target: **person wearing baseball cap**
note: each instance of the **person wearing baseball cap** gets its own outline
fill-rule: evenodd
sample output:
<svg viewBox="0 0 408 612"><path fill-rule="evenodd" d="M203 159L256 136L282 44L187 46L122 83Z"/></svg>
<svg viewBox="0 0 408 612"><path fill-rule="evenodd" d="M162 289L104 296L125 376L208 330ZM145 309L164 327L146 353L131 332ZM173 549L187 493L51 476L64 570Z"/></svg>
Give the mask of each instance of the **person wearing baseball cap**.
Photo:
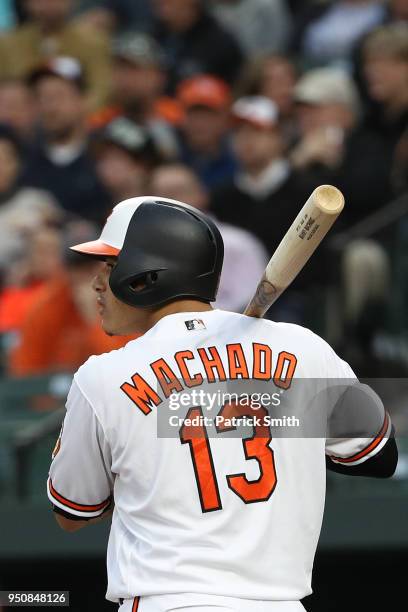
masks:
<svg viewBox="0 0 408 612"><path fill-rule="evenodd" d="M73 84L82 92L86 89L86 83L83 69L79 61L75 58L67 56L58 56L50 59L40 64L33 69L26 79L27 83L30 87L34 87L42 79L48 77L55 77Z"/></svg>
<svg viewBox="0 0 408 612"><path fill-rule="evenodd" d="M232 106L232 144L240 167L229 182L214 191L211 202L211 208L220 220L234 224L251 231L262 241L270 254L274 252L282 237L282 228L288 228L297 214L301 205L307 198L311 190L309 185L305 185L301 175L292 168L286 156L284 140L277 105L268 98L261 96L251 96L238 99ZM277 314L293 321L302 320L296 311L287 312L279 310ZM276 307L281 308L288 303L289 291L287 295ZM302 274L301 278L295 281L294 287L305 279L308 274Z"/></svg>
<svg viewBox="0 0 408 612"><path fill-rule="evenodd" d="M25 0L23 2L16 3L26 16L26 20L23 24L1 37L0 44L0 80L11 78L24 79L38 66L53 57L66 56L72 57L82 64L87 76L87 111L98 108L106 102L110 88L110 51L107 38L89 28L85 29L75 20L71 19L77 0Z"/></svg>
<svg viewBox="0 0 408 612"><path fill-rule="evenodd" d="M113 61L112 88L111 104L101 109L92 115L90 119L91 128L97 129L105 125L114 118L120 115L125 115L138 123L151 123L155 121L167 122L171 124L178 124L181 119L181 108L175 99L164 95L167 83L166 62L166 57L158 43L147 33L135 31L125 31L117 36L113 41L112 47Z"/></svg>
<svg viewBox="0 0 408 612"><path fill-rule="evenodd" d="M180 160L192 168L208 188L212 188L231 178L236 168L235 158L232 151L228 135L229 125L229 114L232 97L229 86L223 80L211 75L200 75L182 81L177 90L177 98L184 112L184 118L179 131Z"/></svg>
<svg viewBox="0 0 408 612"><path fill-rule="evenodd" d="M361 174L363 167L369 168L370 178L372 171L371 166L377 156L372 154L371 150L375 142L370 142L371 138L359 138L361 110L360 97L355 83L350 75L340 68L326 67L307 71L298 79L294 91L295 114L297 121L297 140L290 152L291 162L298 170L309 176L317 184L330 183L337 185L341 188L349 205L342 220L343 223L352 224L364 216L366 195L361 199ZM379 194L379 200L374 187L374 197L378 207L383 193ZM368 183L372 184L378 179L375 172Z"/></svg>
<svg viewBox="0 0 408 612"><path fill-rule="evenodd" d="M141 195L146 192L147 183L150 173L162 158L153 138L147 128L136 123L125 117L116 117L105 128L94 135L91 149L96 163L97 172L104 186L110 195L112 203Z"/></svg>
<svg viewBox="0 0 408 612"><path fill-rule="evenodd" d="M300 187L299 177L293 172L285 155L285 146L282 135L277 105L268 98L261 96L249 96L238 99L233 105L231 114L233 123L232 138L233 148L240 167L235 173L231 181L214 192L211 206L220 219L239 225L254 232L264 243L271 254L277 244L277 240L283 227L289 226L302 199L304 191Z"/></svg>
<svg viewBox="0 0 408 612"><path fill-rule="evenodd" d="M327 183L339 184L339 170L345 158L347 141L357 122L360 112L360 104L358 92L353 80L349 75L339 68L326 67L308 71L301 76L294 89L295 114L298 134L298 138L291 151L290 156L292 164L298 169L312 177L318 184Z"/></svg>
<svg viewBox="0 0 408 612"><path fill-rule="evenodd" d="M183 80L178 89L178 98L182 106L186 109L194 107L205 107L217 109L225 109L231 102L231 95L229 86L222 80L212 75L201 75Z"/></svg>
<svg viewBox="0 0 408 612"><path fill-rule="evenodd" d="M120 34L114 39L112 47L113 57L112 90L111 100L108 106L103 107L88 118L88 124L91 130L98 130L104 127L117 117L124 116L137 124L146 126L151 132L156 144L163 156L170 159L176 156L177 145L173 127L180 123L182 116L181 108L177 101L165 94L167 83L166 58L161 48L149 34L135 31L128 31Z"/></svg>
<svg viewBox="0 0 408 612"><path fill-rule="evenodd" d="M298 118L304 131L310 131L316 127L329 126L337 126L344 130L349 130L353 127L360 112L360 102L357 88L350 76L342 70L329 67L307 71L298 81L294 89L294 100L297 108Z"/></svg>
<svg viewBox="0 0 408 612"><path fill-rule="evenodd" d="M24 184L49 190L64 209L89 220L99 221L105 217L107 209L107 198L96 175L93 163L88 153L88 132L86 128L87 109L84 72L82 66L75 58L62 56L41 64L29 75L28 82L32 89L37 110L40 131L38 140L30 152L23 179Z"/></svg>

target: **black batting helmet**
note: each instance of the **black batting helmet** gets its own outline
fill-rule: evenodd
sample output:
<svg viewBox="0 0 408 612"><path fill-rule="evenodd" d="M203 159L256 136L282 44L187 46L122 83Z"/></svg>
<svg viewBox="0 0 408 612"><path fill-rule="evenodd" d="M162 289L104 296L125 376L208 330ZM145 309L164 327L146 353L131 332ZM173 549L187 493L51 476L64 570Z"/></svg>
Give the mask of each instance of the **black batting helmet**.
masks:
<svg viewBox="0 0 408 612"><path fill-rule="evenodd" d="M110 275L110 286L114 295L120 300L130 305L140 307L158 306L179 298L191 298L212 303L216 298L223 259L223 242L219 230L211 219L191 206L174 200L152 196L127 199L115 206L102 231L98 240L70 247L75 251L103 259L109 256L117 256L117 262Z"/></svg>

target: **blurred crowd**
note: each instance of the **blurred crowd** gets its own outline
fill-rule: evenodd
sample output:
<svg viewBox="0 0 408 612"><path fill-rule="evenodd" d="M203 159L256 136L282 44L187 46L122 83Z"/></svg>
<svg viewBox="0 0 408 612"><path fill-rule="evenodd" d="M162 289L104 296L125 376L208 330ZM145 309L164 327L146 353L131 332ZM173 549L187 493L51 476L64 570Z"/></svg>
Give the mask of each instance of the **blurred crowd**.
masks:
<svg viewBox="0 0 408 612"><path fill-rule="evenodd" d="M101 331L90 281L98 264L69 251L68 245L95 238L113 206L122 199L149 194L183 200L215 217L225 241L225 264L216 307L239 311L245 308L269 258L313 189L324 182L338 186L345 195L346 207L334 229L294 283L269 312L270 318L307 325L327 338L360 371L372 375L408 370L408 0L19 0L2 0L0 7L0 336L3 374L14 377L75 370L88 356L122 346L129 338L110 338Z"/></svg>

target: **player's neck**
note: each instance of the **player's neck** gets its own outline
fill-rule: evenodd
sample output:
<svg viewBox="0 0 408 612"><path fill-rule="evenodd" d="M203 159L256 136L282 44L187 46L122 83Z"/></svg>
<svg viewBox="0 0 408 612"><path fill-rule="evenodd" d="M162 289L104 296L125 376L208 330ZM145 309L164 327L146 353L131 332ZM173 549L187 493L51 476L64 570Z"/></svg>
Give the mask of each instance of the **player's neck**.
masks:
<svg viewBox="0 0 408 612"><path fill-rule="evenodd" d="M159 320L165 316L181 312L200 312L212 310L211 304L202 302L197 300L191 300L188 299L184 300L176 300L159 308L150 314L149 319L149 328L153 327Z"/></svg>

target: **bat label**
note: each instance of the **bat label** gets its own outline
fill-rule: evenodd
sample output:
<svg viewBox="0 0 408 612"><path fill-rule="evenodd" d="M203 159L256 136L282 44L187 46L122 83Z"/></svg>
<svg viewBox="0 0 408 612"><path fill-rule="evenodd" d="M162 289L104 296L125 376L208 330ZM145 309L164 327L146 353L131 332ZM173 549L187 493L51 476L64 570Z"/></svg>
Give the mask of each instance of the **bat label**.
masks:
<svg viewBox="0 0 408 612"><path fill-rule="evenodd" d="M314 234L317 230L319 226L317 224L314 228L313 226L317 220L311 216L307 219L308 215L306 214L304 218L303 218L298 226L297 225L296 231L299 232L299 238L303 240L307 236L312 228L311 234L307 237L308 241Z"/></svg>
<svg viewBox="0 0 408 612"><path fill-rule="evenodd" d="M319 228L320 227L319 224L316 224L312 229L307 239L308 240L310 240Z"/></svg>

